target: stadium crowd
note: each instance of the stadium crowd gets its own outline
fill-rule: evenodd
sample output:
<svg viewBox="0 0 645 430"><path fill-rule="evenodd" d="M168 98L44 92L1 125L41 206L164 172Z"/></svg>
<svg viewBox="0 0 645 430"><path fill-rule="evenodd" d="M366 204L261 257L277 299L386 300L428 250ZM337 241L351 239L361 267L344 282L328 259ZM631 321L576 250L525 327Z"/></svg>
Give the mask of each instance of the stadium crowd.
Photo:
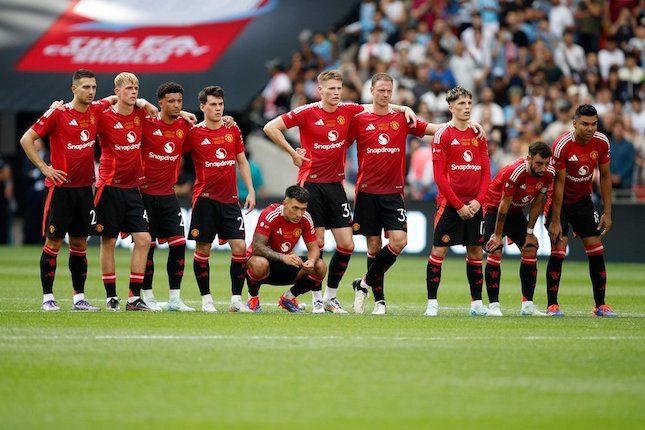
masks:
<svg viewBox="0 0 645 430"><path fill-rule="evenodd" d="M270 78L263 92L253 104L251 116L258 128L277 115L318 99L316 77L322 70L337 69L343 73L343 100L370 104L370 76L384 71L395 78L394 103L411 106L424 121L440 123L448 119L445 92L456 85L471 89L475 98L472 119L482 124L487 133L492 175L527 152L529 144L538 139L551 143L563 132L570 129L573 113L577 105L593 104L599 112L599 130L610 137L612 156L611 171L615 197L628 199L645 198L645 110L643 106L645 74L645 1L557 0L546 1L452 0L441 1L419 0L365 0L360 5L355 21L334 31L304 31L299 35L300 50L292 53L288 63L276 59L266 63ZM428 140L410 137L408 147L408 197L417 200L433 199L436 193ZM348 152L347 177L352 183L356 178L356 156L354 147ZM297 133L289 135L297 146Z"/></svg>

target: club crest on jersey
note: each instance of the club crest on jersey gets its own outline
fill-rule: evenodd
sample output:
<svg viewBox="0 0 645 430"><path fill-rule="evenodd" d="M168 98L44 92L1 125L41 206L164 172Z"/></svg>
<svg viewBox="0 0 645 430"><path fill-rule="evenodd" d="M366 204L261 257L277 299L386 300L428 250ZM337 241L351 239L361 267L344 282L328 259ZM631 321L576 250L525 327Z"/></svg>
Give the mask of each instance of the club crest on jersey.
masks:
<svg viewBox="0 0 645 430"><path fill-rule="evenodd" d="M578 174L581 176L585 176L588 174L589 170L587 166L585 164L578 169Z"/></svg>
<svg viewBox="0 0 645 430"><path fill-rule="evenodd" d="M299 228L297 228L293 230L293 236L296 237L300 237L302 233L302 230Z"/></svg>
<svg viewBox="0 0 645 430"><path fill-rule="evenodd" d="M442 238L442 242L445 243L449 243L451 238L449 235L443 235Z"/></svg>
<svg viewBox="0 0 645 430"><path fill-rule="evenodd" d="M541 182L537 182L535 188L536 190L540 190L544 187L544 183L540 181Z"/></svg>
<svg viewBox="0 0 645 430"><path fill-rule="evenodd" d="M215 155L218 159L222 160L226 158L227 153L225 149L223 148L219 148L215 151Z"/></svg>
<svg viewBox="0 0 645 430"><path fill-rule="evenodd" d="M192 229L190 233L192 237L197 237L199 234L199 230L197 229Z"/></svg>
<svg viewBox="0 0 645 430"><path fill-rule="evenodd" d="M590 157L592 160L596 160L598 157L598 153L597 151L593 151L590 153Z"/></svg>
<svg viewBox="0 0 645 430"><path fill-rule="evenodd" d="M86 142L90 137L90 133L86 130L82 130L80 133L80 139L84 142Z"/></svg>
<svg viewBox="0 0 645 430"><path fill-rule="evenodd" d="M167 142L164 146L164 151L168 154L170 154L174 152L175 148L175 144L172 142Z"/></svg>
<svg viewBox="0 0 645 430"><path fill-rule="evenodd" d="M180 129L176 131L176 136L179 138L183 138L184 134L184 131Z"/></svg>
<svg viewBox="0 0 645 430"><path fill-rule="evenodd" d="M234 139L232 134L226 134L224 138L226 142L230 143L233 142L233 138Z"/></svg>
<svg viewBox="0 0 645 430"><path fill-rule="evenodd" d="M136 126L140 125L141 120L140 119L137 115L134 119L134 123Z"/></svg>
<svg viewBox="0 0 645 430"><path fill-rule="evenodd" d="M97 224L95 228L95 230L98 234L99 233L103 232L104 228L105 227L101 224Z"/></svg>
<svg viewBox="0 0 645 430"><path fill-rule="evenodd" d="M339 133L335 130L330 130L328 133L328 140L331 142L335 142L338 138L339 137Z"/></svg>
<svg viewBox="0 0 645 430"><path fill-rule="evenodd" d="M360 228L360 224L358 223L353 223L352 227L353 231L358 231Z"/></svg>
<svg viewBox="0 0 645 430"><path fill-rule="evenodd" d="M95 123L95 119L94 115L90 115L90 123L93 124Z"/></svg>
<svg viewBox="0 0 645 430"><path fill-rule="evenodd" d="M280 248L283 253L285 253L289 252L291 247L289 243L285 242L280 245Z"/></svg>
<svg viewBox="0 0 645 430"><path fill-rule="evenodd" d="M390 123L390 127L394 130L398 130L400 126L400 124L396 121L391 121Z"/></svg>
<svg viewBox="0 0 645 430"><path fill-rule="evenodd" d="M470 150L466 150L465 152L464 150L463 157L464 161L468 162L472 162L474 158L473 155L473 154Z"/></svg>
<svg viewBox="0 0 645 430"><path fill-rule="evenodd" d="M132 131L129 131L126 137L129 143L133 143L136 141L137 137L136 133Z"/></svg>
<svg viewBox="0 0 645 430"><path fill-rule="evenodd" d="M478 138L473 138L471 142L472 146L478 147L479 143L480 142L476 139Z"/></svg>
<svg viewBox="0 0 645 430"><path fill-rule="evenodd" d="M337 118L337 123L341 125L345 124L346 120L344 116L343 115L339 115Z"/></svg>
<svg viewBox="0 0 645 430"><path fill-rule="evenodd" d="M52 235L55 231L55 227L54 225L50 225L49 227L49 231Z"/></svg>
<svg viewBox="0 0 645 430"><path fill-rule="evenodd" d="M389 136L387 134L383 133L378 136L378 143L383 146L388 144L390 140Z"/></svg>

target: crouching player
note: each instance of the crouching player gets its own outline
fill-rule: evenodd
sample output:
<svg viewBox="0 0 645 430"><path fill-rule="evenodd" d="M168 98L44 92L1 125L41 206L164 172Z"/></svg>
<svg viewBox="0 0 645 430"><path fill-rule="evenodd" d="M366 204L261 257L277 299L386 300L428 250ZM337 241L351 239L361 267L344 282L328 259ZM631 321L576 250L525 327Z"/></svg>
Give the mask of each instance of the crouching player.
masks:
<svg viewBox="0 0 645 430"><path fill-rule="evenodd" d="M484 205L485 213L485 237L490 237L485 247L488 253L485 274L486 285L489 301L488 316L502 316L499 301L499 290L501 274L502 245L504 236L508 236L519 248L521 252L520 276L522 295L521 315L530 315L537 316L545 314L537 310L533 302L533 298L537 273L537 257L538 241L532 230L544 207L547 191L554 179L555 169L549 164L551 157L551 149L546 143L537 141L530 145L527 157L519 159L502 169L491 182ZM523 211L532 201L528 222Z"/></svg>
<svg viewBox="0 0 645 430"><path fill-rule="evenodd" d="M275 203L264 209L260 215L254 234L252 244L248 251L249 258L247 262L248 306L251 311L260 312L259 291L261 284L284 285L294 285L278 299L278 304L287 311L293 313L303 312L296 298L315 287L319 287L326 273L326 265L320 257L320 252L311 216L306 211L310 195L307 190L294 184L286 189L285 198L282 204ZM293 252L294 248L302 235L307 248L307 258L302 258ZM324 313L324 309L320 308L320 313Z"/></svg>

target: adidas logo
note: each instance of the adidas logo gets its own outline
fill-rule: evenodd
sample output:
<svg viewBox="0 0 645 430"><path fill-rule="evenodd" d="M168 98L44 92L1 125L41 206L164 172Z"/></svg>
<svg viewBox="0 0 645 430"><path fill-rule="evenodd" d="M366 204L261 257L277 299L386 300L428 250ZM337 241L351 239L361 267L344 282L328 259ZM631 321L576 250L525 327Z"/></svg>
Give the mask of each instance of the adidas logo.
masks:
<svg viewBox="0 0 645 430"><path fill-rule="evenodd" d="M578 159L576 155L574 154L567 160L569 161L573 161L571 162L578 161Z"/></svg>
<svg viewBox="0 0 645 430"><path fill-rule="evenodd" d="M460 143L457 139L453 139L451 142L451 145L460 145Z"/></svg>
<svg viewBox="0 0 645 430"><path fill-rule="evenodd" d="M123 125L119 122L117 122L114 126L113 128L116 129L124 129Z"/></svg>
<svg viewBox="0 0 645 430"><path fill-rule="evenodd" d="M323 120L321 119L320 119L316 121L315 124L315 125L319 126L323 126L325 125Z"/></svg>
<svg viewBox="0 0 645 430"><path fill-rule="evenodd" d="M74 119L72 119L68 124L68 125L73 126L78 126L78 124L76 120Z"/></svg>
<svg viewBox="0 0 645 430"><path fill-rule="evenodd" d="M153 135L159 136L163 136L163 134L160 129L157 129L154 133L153 131Z"/></svg>
<svg viewBox="0 0 645 430"><path fill-rule="evenodd" d="M376 129L374 125L371 122L366 128L365 130L367 131L371 131Z"/></svg>
<svg viewBox="0 0 645 430"><path fill-rule="evenodd" d="M201 143L201 145L210 145L211 143L209 139L207 138L205 138Z"/></svg>

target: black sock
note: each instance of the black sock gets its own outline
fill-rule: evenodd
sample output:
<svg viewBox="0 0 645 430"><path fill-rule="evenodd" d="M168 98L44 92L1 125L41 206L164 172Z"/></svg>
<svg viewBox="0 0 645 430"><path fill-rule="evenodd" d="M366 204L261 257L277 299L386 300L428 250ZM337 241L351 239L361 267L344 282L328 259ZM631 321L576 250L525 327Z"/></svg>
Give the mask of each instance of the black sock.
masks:
<svg viewBox="0 0 645 430"><path fill-rule="evenodd" d="M431 254L429 257L426 270L427 299L437 299L438 290L441 278L442 265L444 258Z"/></svg>
<svg viewBox="0 0 645 430"><path fill-rule="evenodd" d="M335 252L329 264L327 283L327 286L331 288L338 288L341 280L344 275L351 257L351 252L341 248L337 247Z"/></svg>
<svg viewBox="0 0 645 430"><path fill-rule="evenodd" d="M154 274L154 259L155 245L151 243L147 257L145 270L144 275L143 289L148 290L152 289L153 278Z"/></svg>
<svg viewBox="0 0 645 430"><path fill-rule="evenodd" d="M106 291L106 297L117 297L116 288L116 273L103 273L102 276L102 280L104 284L104 287Z"/></svg>
<svg viewBox="0 0 645 430"><path fill-rule="evenodd" d="M200 291L200 295L204 296L205 295L210 294L209 280L210 274L209 260L209 256L195 252L194 255L193 267L197 284Z"/></svg>
<svg viewBox="0 0 645 430"><path fill-rule="evenodd" d="M467 258L466 263L466 267L467 277L469 284L470 288L471 298L473 301L478 300L482 300L483 279L482 262L481 260L476 260Z"/></svg>
<svg viewBox="0 0 645 430"><path fill-rule="evenodd" d="M488 298L490 303L499 302L499 291L501 276L501 259L498 258L488 254L487 263L485 269L485 279Z"/></svg>
<svg viewBox="0 0 645 430"><path fill-rule="evenodd" d="M144 274L140 274L132 272L131 271L130 276L129 284L130 296L140 296L143 284L144 278Z"/></svg>
<svg viewBox="0 0 645 430"><path fill-rule="evenodd" d="M177 290L180 289L181 283L183 278L185 262L185 249L186 247L185 242L178 244L169 246L169 252L167 264L167 271L169 282L169 288Z"/></svg>
<svg viewBox="0 0 645 430"><path fill-rule="evenodd" d="M70 252L68 264L71 275L74 294L79 294L84 293L84 287L87 276L88 262L87 264L86 250L83 250L70 248Z"/></svg>
<svg viewBox="0 0 645 430"><path fill-rule="evenodd" d="M371 286L374 296L374 301L384 301L384 290L383 285L384 275L387 271L395 262L398 255L388 246L383 247L376 256L367 273L365 279L367 284Z"/></svg>
<svg viewBox="0 0 645 430"><path fill-rule="evenodd" d="M254 280L255 276L247 269L246 274L247 287L249 296L253 297L258 296L261 284L261 280L255 279Z"/></svg>
<svg viewBox="0 0 645 430"><path fill-rule="evenodd" d="M602 245L598 245L595 251L592 249L586 249L589 262L589 272L592 283L593 293L596 308L605 304L606 272L604 258L604 253Z"/></svg>
<svg viewBox="0 0 645 430"><path fill-rule="evenodd" d="M246 267L246 254L240 255L232 255L231 259L230 268L231 289L232 295L241 295L242 293L245 279Z"/></svg>
<svg viewBox="0 0 645 430"><path fill-rule="evenodd" d="M564 259L564 250L561 251L562 256L552 254L547 263L546 277L547 295L547 307L558 303L558 293L561 277L562 267Z"/></svg>
<svg viewBox="0 0 645 430"><path fill-rule="evenodd" d="M52 294L57 264L57 258L58 252L44 245L40 261L40 272L43 294Z"/></svg>
<svg viewBox="0 0 645 430"><path fill-rule="evenodd" d="M322 280L314 275L304 275L294 283L290 290L292 294L296 297L302 294L306 293L310 291L321 291Z"/></svg>
<svg viewBox="0 0 645 430"><path fill-rule="evenodd" d="M520 267L519 274L520 276L523 301L533 301L535 287L537 276L537 257L522 257Z"/></svg>

